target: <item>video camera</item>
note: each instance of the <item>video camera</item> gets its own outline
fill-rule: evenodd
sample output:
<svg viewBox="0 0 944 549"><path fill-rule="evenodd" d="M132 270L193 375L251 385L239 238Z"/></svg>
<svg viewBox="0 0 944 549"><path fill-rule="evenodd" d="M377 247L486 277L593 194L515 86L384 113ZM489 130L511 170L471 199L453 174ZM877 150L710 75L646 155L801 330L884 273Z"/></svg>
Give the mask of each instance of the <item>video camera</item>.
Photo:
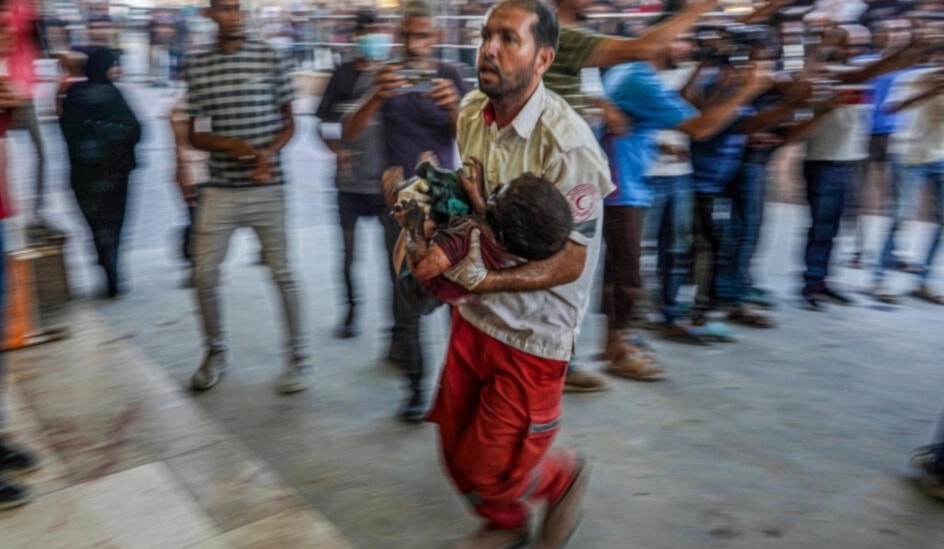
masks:
<svg viewBox="0 0 944 549"><path fill-rule="evenodd" d="M720 66L731 65L736 66L748 63L755 48L767 46L771 38L771 28L764 25L748 25L737 23L702 25L695 29L695 38L697 47L694 56L696 61L709 65Z"/></svg>

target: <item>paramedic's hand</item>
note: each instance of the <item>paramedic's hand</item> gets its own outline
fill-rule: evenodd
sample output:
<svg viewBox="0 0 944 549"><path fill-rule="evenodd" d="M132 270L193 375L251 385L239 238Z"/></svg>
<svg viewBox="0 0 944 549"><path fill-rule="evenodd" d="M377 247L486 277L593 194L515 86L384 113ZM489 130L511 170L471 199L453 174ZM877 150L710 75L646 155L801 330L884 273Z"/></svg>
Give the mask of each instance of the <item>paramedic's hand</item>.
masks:
<svg viewBox="0 0 944 549"><path fill-rule="evenodd" d="M488 275L488 270L485 266L481 254L480 243L481 231L474 228L470 235L470 241L468 254L443 274L449 280L462 286L470 291L474 290Z"/></svg>
<svg viewBox="0 0 944 549"><path fill-rule="evenodd" d="M463 169L460 169L457 173L463 189L468 196L474 213L480 215L484 215L485 211L485 190L483 175L483 167L481 161L475 157L471 157L463 163Z"/></svg>

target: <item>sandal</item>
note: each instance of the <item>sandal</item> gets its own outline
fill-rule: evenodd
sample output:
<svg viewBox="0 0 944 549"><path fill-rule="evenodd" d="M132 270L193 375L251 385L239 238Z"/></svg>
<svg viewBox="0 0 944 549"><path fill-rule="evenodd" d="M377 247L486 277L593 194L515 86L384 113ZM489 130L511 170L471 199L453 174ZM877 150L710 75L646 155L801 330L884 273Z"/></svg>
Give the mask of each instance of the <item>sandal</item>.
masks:
<svg viewBox="0 0 944 549"><path fill-rule="evenodd" d="M613 361L607 366L606 371L611 374L616 376L639 381L656 381L664 379L666 375L666 370L658 364L658 362L652 354L637 348L630 348L620 357Z"/></svg>
<svg viewBox="0 0 944 549"><path fill-rule="evenodd" d="M911 296L938 305L944 305L944 296L935 293L925 285L921 285L910 293Z"/></svg>

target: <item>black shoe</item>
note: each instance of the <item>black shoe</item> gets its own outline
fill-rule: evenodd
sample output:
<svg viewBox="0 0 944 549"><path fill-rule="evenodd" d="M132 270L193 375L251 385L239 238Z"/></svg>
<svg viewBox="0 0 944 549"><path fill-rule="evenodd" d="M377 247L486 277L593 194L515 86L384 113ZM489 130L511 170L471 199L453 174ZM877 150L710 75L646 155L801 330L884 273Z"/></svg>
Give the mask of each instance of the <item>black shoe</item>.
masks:
<svg viewBox="0 0 944 549"><path fill-rule="evenodd" d="M827 286L820 289L816 293L830 301L840 305L851 305L855 302L850 298L838 292Z"/></svg>
<svg viewBox="0 0 944 549"><path fill-rule="evenodd" d="M40 466L39 460L33 453L21 448L0 442L0 472L4 471L9 472L24 473L37 470Z"/></svg>
<svg viewBox="0 0 944 549"><path fill-rule="evenodd" d="M28 491L24 488L10 482L3 478L0 478L0 510L6 510L15 508L26 504L30 502Z"/></svg>
<svg viewBox="0 0 944 549"><path fill-rule="evenodd" d="M802 294L808 303L815 308L819 307L818 302L827 301L841 305L851 305L855 303L852 299L840 293L825 285L820 286L804 287Z"/></svg>
<svg viewBox="0 0 944 549"><path fill-rule="evenodd" d="M335 329L335 337L339 339L348 339L356 337L360 334L359 329L356 327L354 307L350 307L343 322Z"/></svg>
<svg viewBox="0 0 944 549"><path fill-rule="evenodd" d="M403 421L408 423L419 424L424 421L427 413L426 396L423 391L413 391L410 397L405 403L399 413L399 418Z"/></svg>
<svg viewBox="0 0 944 549"><path fill-rule="evenodd" d="M821 305L819 301L814 293L811 288L804 287L801 292L801 296L804 301L808 307L812 310L817 311L821 309Z"/></svg>

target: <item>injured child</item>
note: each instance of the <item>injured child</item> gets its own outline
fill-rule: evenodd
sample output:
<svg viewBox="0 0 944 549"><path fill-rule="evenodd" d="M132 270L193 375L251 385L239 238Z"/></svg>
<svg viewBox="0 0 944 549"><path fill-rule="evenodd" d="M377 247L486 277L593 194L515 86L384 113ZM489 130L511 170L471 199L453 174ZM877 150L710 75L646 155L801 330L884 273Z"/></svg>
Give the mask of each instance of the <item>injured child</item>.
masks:
<svg viewBox="0 0 944 549"><path fill-rule="evenodd" d="M469 256L478 254L486 270L505 269L525 262L547 259L564 248L572 229L572 213L567 200L553 184L545 179L526 173L497 188L485 202L482 198L481 166L471 161L469 174L444 170L425 165L416 168L418 176L400 185L392 214L404 228L394 259L394 265L399 271L405 257L409 270L432 296L456 306L475 298L466 288L449 280L446 276L449 270Z"/></svg>

